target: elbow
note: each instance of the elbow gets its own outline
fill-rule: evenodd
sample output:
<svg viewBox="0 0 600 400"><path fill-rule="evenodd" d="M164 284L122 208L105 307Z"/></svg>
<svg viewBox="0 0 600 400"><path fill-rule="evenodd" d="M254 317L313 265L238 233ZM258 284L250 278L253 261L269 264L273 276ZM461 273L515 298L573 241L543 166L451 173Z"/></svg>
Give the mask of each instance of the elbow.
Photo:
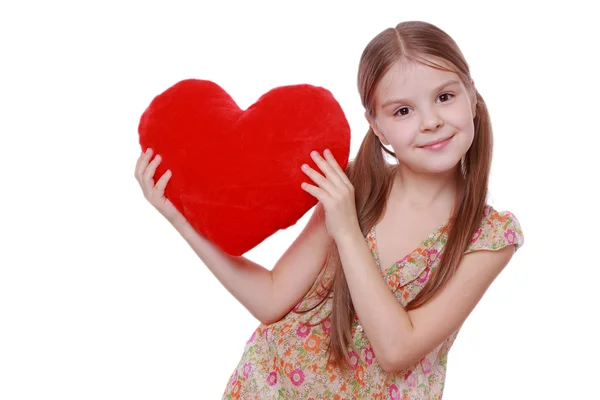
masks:
<svg viewBox="0 0 600 400"><path fill-rule="evenodd" d="M279 299L278 294L275 290L275 285L273 273L270 273L272 288L269 296L265 297L256 311L257 312L252 314L264 325L269 325L278 322L292 310L292 307L288 307Z"/></svg>
<svg viewBox="0 0 600 400"><path fill-rule="evenodd" d="M392 335L387 334L380 338L383 340L377 344L382 354L375 354L379 365L386 373L396 373L410 367L419 361L418 356L417 344L419 343L412 321L408 319L397 325L389 328L386 332L396 332ZM397 338L403 338L400 340Z"/></svg>
<svg viewBox="0 0 600 400"><path fill-rule="evenodd" d="M255 316L259 321L261 323L266 326L270 325L279 321L281 319L271 317L269 316L261 317Z"/></svg>
<svg viewBox="0 0 600 400"><path fill-rule="evenodd" d="M264 325L269 325L274 323L281 319L272 313L261 311L252 314L258 321Z"/></svg>
<svg viewBox="0 0 600 400"><path fill-rule="evenodd" d="M265 307L265 308L256 311L253 315L260 322L265 325L270 325L279 321L288 313L279 309L269 309Z"/></svg>
<svg viewBox="0 0 600 400"><path fill-rule="evenodd" d="M254 305L254 309L250 311L254 317L264 325L269 325L275 323L279 321L286 315L291 311L291 306L289 309L282 304L274 295L268 297L263 299L260 303Z"/></svg>
<svg viewBox="0 0 600 400"><path fill-rule="evenodd" d="M378 361L379 365L385 372L390 373L396 373L405 369L413 365L418 361L413 354L400 347L399 347L386 352Z"/></svg>

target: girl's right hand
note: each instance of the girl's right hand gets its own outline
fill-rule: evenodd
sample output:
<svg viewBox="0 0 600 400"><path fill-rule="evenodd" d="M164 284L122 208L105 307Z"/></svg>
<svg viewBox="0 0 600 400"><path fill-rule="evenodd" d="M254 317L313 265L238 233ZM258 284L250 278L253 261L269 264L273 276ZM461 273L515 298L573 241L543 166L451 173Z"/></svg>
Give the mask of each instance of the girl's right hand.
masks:
<svg viewBox="0 0 600 400"><path fill-rule="evenodd" d="M167 170L158 180L155 185L153 178L157 167L161 160L161 156L157 154L151 162L153 150L148 148L146 152L141 154L137 161L135 169L135 177L141 187L145 197L169 222L173 223L177 220L185 218L165 196L164 191L166 186L171 176L171 171Z"/></svg>

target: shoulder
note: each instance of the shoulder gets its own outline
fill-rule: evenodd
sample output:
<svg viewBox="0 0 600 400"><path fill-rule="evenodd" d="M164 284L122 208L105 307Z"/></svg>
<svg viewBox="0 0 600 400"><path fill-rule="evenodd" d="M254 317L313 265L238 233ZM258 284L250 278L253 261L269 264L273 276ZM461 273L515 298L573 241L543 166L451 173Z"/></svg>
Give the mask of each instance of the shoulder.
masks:
<svg viewBox="0 0 600 400"><path fill-rule="evenodd" d="M480 225L473 236L467 248L466 253L481 250L497 251L508 246L514 246L516 250L524 245L524 237L522 228L516 216L511 211L497 211L491 205L486 205L482 216L482 220Z"/></svg>

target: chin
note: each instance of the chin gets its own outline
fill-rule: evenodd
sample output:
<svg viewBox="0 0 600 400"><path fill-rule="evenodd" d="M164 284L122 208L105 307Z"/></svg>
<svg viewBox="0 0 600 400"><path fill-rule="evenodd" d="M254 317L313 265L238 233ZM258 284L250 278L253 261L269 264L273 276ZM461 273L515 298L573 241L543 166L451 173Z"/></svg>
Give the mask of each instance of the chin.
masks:
<svg viewBox="0 0 600 400"><path fill-rule="evenodd" d="M419 170L425 173L434 174L443 174L451 172L459 168L461 160L468 150L465 146L456 146L456 147L445 153L425 156L427 157L420 158L419 163ZM459 145L463 143L455 143Z"/></svg>
<svg viewBox="0 0 600 400"><path fill-rule="evenodd" d="M442 175L447 174L455 170L460 167L460 159L452 161L444 162L440 160L436 160L436 162L416 162L414 163L405 161L400 163L410 170L414 172L422 174L435 175Z"/></svg>
<svg viewBox="0 0 600 400"><path fill-rule="evenodd" d="M423 171L424 173L433 174L431 175L446 174L455 171L460 165L460 160L458 160L458 161L451 164L444 164L432 165L424 166Z"/></svg>

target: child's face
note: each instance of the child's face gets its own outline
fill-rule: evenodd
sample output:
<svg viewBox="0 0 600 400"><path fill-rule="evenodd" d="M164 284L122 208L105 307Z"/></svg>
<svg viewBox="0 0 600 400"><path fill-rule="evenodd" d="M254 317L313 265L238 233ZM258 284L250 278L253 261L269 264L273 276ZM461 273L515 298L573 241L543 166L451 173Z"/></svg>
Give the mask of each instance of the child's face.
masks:
<svg viewBox="0 0 600 400"><path fill-rule="evenodd" d="M375 91L374 118L368 118L373 129L384 145L390 145L401 163L416 172L427 173L440 173L449 171L456 167L472 144L474 135L475 99L474 91L467 90L456 73L444 71L414 62L396 62L384 76ZM436 145L426 146L445 139L447 140ZM440 87L451 80L456 82Z"/></svg>

